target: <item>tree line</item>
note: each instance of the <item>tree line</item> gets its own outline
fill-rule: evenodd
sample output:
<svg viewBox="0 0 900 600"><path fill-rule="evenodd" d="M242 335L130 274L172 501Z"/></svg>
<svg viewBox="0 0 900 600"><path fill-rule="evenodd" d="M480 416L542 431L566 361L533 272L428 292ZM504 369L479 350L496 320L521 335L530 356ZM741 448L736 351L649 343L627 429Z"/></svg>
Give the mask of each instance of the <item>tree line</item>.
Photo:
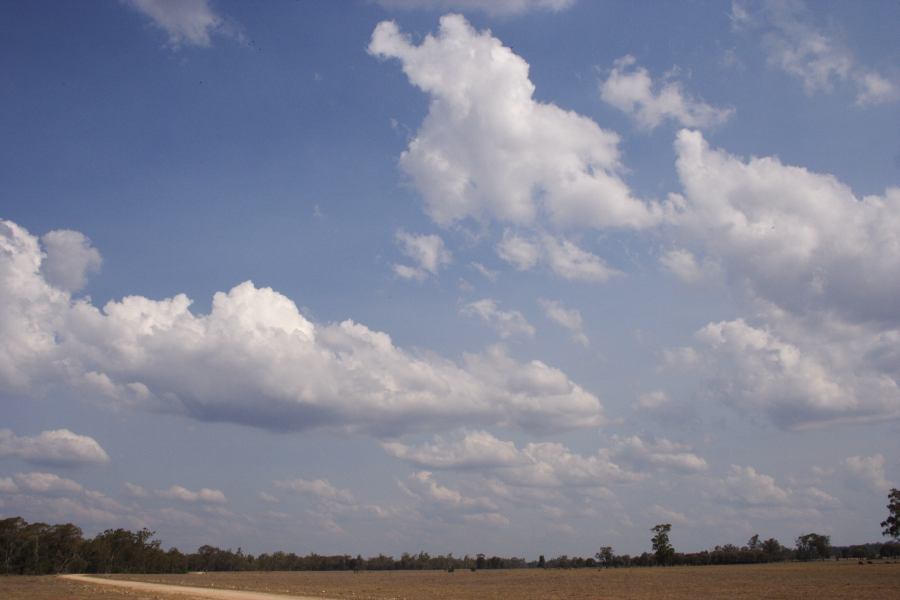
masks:
<svg viewBox="0 0 900 600"><path fill-rule="evenodd" d="M809 533L796 537L794 548L784 547L775 537L763 540L755 534L741 547L730 544L699 552L688 553L676 552L670 541L671 524L658 524L652 528L651 546L653 551L634 556L615 553L611 546L604 546L593 557L559 556L548 560L542 555L535 561L514 557L487 556L480 553L474 556L432 555L426 552L415 554L403 553L399 559L381 554L375 557L311 554L300 556L294 553L277 552L255 555L205 545L186 555L176 548L164 550L152 531L145 528L135 532L124 529L109 529L91 538L85 538L80 528L70 523L55 525L29 523L19 516L0 520L0 574L117 573L182 573L190 571L226 571L425 570L540 568L616 568L620 567L757 563L793 560L816 560L848 558L864 559L900 557L900 490L892 489L889 494L888 518L881 523L884 535L894 539L888 542L848 546L832 546L828 535Z"/></svg>
<svg viewBox="0 0 900 600"><path fill-rule="evenodd" d="M417 570L544 568L611 568L668 565L710 565L838 558L900 557L900 543L870 544L857 546L831 547L828 536L809 534L798 537L795 548L786 548L773 538L762 541L755 535L741 548L730 544L694 553L676 553L667 540L670 527L666 524L655 526L652 542L654 551L634 556L614 553L611 547L604 547L592 557L560 556L547 560L542 556L536 561L479 554L473 556L433 555L423 551L417 554L404 553L399 558L383 555L367 558L361 556L309 554L305 556L284 552L264 553L256 556L204 544L194 553L183 553L176 548L165 550L150 530L131 531L123 529L107 530L92 538L84 538L80 529L71 523L56 525L29 523L19 517L0 520L0 574L113 573L182 573L190 571L230 571Z"/></svg>

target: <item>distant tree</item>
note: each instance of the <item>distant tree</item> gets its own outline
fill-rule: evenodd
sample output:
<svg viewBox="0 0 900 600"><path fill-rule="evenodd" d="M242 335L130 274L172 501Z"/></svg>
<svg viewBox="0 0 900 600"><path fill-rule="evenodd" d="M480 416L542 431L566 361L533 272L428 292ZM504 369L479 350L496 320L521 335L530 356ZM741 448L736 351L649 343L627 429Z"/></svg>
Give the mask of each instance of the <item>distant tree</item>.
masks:
<svg viewBox="0 0 900 600"><path fill-rule="evenodd" d="M761 546L763 553L770 557L770 561L782 556L784 549L778 540L774 538L770 538L762 542L762 546Z"/></svg>
<svg viewBox="0 0 900 600"><path fill-rule="evenodd" d="M545 568L545 559L544 555L540 555L538 561L538 567L541 568Z"/></svg>
<svg viewBox="0 0 900 600"><path fill-rule="evenodd" d="M885 557L895 557L900 556L900 543L896 542L887 542L880 546L879 551L880 556Z"/></svg>
<svg viewBox="0 0 900 600"><path fill-rule="evenodd" d="M486 561L485 556L483 553L478 553L476 556L476 569L481 569L485 568Z"/></svg>
<svg viewBox="0 0 900 600"><path fill-rule="evenodd" d="M887 506L889 514L886 520L880 523L883 528L883 535L892 537L896 540L900 540L900 489L892 488L888 495L889 503Z"/></svg>
<svg viewBox="0 0 900 600"><path fill-rule="evenodd" d="M831 553L830 536L812 533L799 536L796 541L797 553L797 558L801 560L821 559L825 559L829 557Z"/></svg>
<svg viewBox="0 0 900 600"><path fill-rule="evenodd" d="M612 565L614 557L612 547L610 546L601 547L600 551L595 554L595 556L600 565L605 567L609 567Z"/></svg>
<svg viewBox="0 0 900 600"><path fill-rule="evenodd" d="M674 550L669 540L669 535L672 525L667 523L665 524L658 524L650 529L654 534L651 540L654 554L657 564L666 565L670 563L674 554Z"/></svg>
<svg viewBox="0 0 900 600"><path fill-rule="evenodd" d="M748 540L747 547L750 551L761 549L762 543L759 538L759 534L755 534Z"/></svg>

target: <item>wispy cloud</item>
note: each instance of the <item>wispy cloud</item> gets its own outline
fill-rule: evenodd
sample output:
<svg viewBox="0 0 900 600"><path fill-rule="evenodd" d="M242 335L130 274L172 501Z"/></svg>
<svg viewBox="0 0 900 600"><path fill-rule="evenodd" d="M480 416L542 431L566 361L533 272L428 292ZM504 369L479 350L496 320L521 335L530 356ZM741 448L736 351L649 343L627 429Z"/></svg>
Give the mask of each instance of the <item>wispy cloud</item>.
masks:
<svg viewBox="0 0 900 600"><path fill-rule="evenodd" d="M164 31L168 36L168 45L175 50L186 46L209 47L212 43L212 36L217 35L242 40L243 36L239 27L232 21L216 11L209 0L121 0L125 4L149 18L154 25Z"/></svg>

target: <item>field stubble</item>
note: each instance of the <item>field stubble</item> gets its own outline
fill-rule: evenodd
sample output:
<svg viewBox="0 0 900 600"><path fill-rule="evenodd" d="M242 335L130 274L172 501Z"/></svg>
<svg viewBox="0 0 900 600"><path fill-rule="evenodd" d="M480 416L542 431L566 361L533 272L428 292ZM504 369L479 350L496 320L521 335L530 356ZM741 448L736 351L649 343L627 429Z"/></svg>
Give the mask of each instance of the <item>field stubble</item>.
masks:
<svg viewBox="0 0 900 600"><path fill-rule="evenodd" d="M839 563L832 562L698 567L556 570L467 571L335 572L252 572L173 575L120 575L115 578L150 582L355 600L683 600L700 598L769 599L865 600L896 599L900 594L900 563L877 563L863 565L845 560ZM6 600L49 600L57 598L115 600L137 600L143 598L163 598L159 595L98 587L93 593L83 585L48 577L0 577L0 596Z"/></svg>

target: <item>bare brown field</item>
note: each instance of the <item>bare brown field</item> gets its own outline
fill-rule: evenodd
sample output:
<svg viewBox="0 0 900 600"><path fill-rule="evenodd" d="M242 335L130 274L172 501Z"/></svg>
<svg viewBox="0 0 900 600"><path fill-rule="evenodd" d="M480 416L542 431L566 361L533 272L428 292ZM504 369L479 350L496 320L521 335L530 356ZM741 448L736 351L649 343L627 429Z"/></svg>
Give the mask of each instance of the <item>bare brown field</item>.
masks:
<svg viewBox="0 0 900 600"><path fill-rule="evenodd" d="M212 573L200 575L123 575L116 578L140 581L353 600L684 600L702 598L755 599L880 600L896 600L900 595L900 563L880 563L859 565L854 561L698 567L563 570L459 571L449 573L438 571L371 572ZM0 597L11 600L62 598L101 598L105 600L136 599L136 594L116 596L109 589L92 596L64 595L54 596L8 591L0 580ZM144 598L163 597L145 594ZM53 578L27 578L37 580Z"/></svg>
<svg viewBox="0 0 900 600"><path fill-rule="evenodd" d="M62 579L55 576L0 576L0 599L5 600L185 600L193 600L188 596L173 596L125 590L81 583Z"/></svg>

